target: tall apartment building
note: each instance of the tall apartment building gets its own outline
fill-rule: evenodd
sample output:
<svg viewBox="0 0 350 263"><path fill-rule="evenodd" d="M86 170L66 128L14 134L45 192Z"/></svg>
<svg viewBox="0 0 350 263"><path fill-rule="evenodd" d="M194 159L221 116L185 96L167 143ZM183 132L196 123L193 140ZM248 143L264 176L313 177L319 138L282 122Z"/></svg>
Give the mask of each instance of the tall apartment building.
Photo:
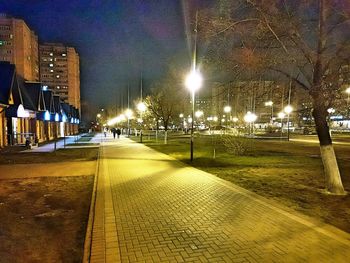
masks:
<svg viewBox="0 0 350 263"><path fill-rule="evenodd" d="M39 45L40 65L40 79L43 85L54 92L54 94L59 95L63 101L68 103L80 110L81 109L80 102L80 77L79 56L73 47L67 47L59 43L45 43Z"/></svg>
<svg viewBox="0 0 350 263"><path fill-rule="evenodd" d="M25 80L32 81L39 81L39 73L38 50L38 37L28 26L22 19L17 19L4 14L0 14L0 61L6 61L16 65L17 74Z"/></svg>

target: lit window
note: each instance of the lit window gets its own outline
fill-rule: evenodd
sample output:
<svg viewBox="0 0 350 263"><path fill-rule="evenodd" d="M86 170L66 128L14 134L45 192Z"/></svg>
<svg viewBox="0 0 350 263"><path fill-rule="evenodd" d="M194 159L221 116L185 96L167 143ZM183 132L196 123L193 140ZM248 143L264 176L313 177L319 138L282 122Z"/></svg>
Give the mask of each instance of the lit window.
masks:
<svg viewBox="0 0 350 263"><path fill-rule="evenodd" d="M52 62L51 64L49 64L50 67L54 67L53 66Z"/></svg>
<svg viewBox="0 0 350 263"><path fill-rule="evenodd" d="M53 53L50 53L50 56L53 56Z"/></svg>
<svg viewBox="0 0 350 263"><path fill-rule="evenodd" d="M65 57L68 55L64 53L63 52L62 56Z"/></svg>
<svg viewBox="0 0 350 263"><path fill-rule="evenodd" d="M60 86L55 87L58 89L60 89Z"/></svg>
<svg viewBox="0 0 350 263"><path fill-rule="evenodd" d="M56 75L56 78L60 78L60 75Z"/></svg>
<svg viewBox="0 0 350 263"><path fill-rule="evenodd" d="M51 59L50 57L49 61L53 61L52 57Z"/></svg>
<svg viewBox="0 0 350 263"><path fill-rule="evenodd" d="M53 68L52 70L51 68L50 72L54 72Z"/></svg>

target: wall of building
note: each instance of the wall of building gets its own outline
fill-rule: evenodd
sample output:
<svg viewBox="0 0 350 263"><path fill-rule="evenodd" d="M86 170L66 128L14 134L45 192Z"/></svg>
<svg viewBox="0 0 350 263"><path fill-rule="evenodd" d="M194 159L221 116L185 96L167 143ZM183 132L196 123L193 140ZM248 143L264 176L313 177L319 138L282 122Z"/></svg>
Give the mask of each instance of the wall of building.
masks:
<svg viewBox="0 0 350 263"><path fill-rule="evenodd" d="M24 21L20 19L17 19L6 16L0 16L0 40L2 44L0 46L0 61L8 61L11 63L16 65L17 74L26 80L31 81L39 81L38 49L38 39L34 32L30 30L30 29Z"/></svg>

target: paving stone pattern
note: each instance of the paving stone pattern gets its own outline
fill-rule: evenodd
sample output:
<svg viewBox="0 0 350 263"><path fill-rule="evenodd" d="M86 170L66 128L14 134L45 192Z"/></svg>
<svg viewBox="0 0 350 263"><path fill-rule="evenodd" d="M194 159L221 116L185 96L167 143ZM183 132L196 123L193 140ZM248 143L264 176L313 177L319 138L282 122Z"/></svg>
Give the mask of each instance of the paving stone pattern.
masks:
<svg viewBox="0 0 350 263"><path fill-rule="evenodd" d="M234 187L230 187L231 183L221 183L213 176L193 168L187 167L183 164L137 143L124 139L116 142L105 142L101 156L104 168L99 176L104 179L104 191L108 189L110 196L104 195L105 208L109 211L101 211L103 207L97 204L96 209L97 217L104 213L109 225L105 230L100 225L101 219L95 227L100 227L99 233L105 232L104 238L97 238L97 242L93 241L93 245L104 240L105 244L101 246L105 256L99 256L102 252L93 253L92 262L347 262L350 255L350 241L340 238L338 239L317 230L323 226L302 224L297 214L284 213ZM97 196L98 202L101 196L100 192Z"/></svg>

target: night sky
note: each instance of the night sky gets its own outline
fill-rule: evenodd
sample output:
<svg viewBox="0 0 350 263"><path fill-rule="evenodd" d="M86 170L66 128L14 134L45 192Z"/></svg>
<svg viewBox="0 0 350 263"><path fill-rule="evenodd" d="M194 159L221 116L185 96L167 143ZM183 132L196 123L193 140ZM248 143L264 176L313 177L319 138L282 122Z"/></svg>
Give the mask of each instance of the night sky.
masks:
<svg viewBox="0 0 350 263"><path fill-rule="evenodd" d="M186 27L189 11L188 1L171 0L51 0L12 0L8 1L0 1L0 13L5 13L24 20L39 37L39 42L60 42L75 47L80 56L81 70L81 86L83 114L87 119L94 114L98 108L110 106L121 102L121 96L126 96L126 88L129 84L132 99L136 99L139 89L140 76L142 70L146 92L153 81L161 77L166 70L169 61L176 57L183 61L184 65L188 65L190 60Z"/></svg>

